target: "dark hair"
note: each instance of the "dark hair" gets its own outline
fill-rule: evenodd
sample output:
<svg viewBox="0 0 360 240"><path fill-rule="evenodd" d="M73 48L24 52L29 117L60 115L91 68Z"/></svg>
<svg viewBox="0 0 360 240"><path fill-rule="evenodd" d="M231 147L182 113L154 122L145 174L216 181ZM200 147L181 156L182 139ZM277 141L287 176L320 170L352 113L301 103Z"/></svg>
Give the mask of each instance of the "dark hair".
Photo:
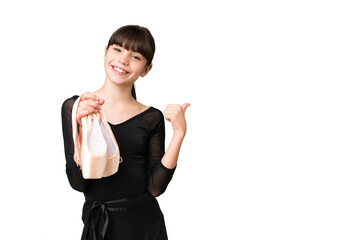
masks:
<svg viewBox="0 0 360 240"><path fill-rule="evenodd" d="M110 38L108 43L107 48L114 44L118 45L128 50L138 52L145 57L147 61L146 65L149 66L152 62L153 57L155 52L155 42L153 37L150 32L147 28L136 25L128 25L120 28L115 31ZM131 93L136 100L136 94L134 85L133 85Z"/></svg>

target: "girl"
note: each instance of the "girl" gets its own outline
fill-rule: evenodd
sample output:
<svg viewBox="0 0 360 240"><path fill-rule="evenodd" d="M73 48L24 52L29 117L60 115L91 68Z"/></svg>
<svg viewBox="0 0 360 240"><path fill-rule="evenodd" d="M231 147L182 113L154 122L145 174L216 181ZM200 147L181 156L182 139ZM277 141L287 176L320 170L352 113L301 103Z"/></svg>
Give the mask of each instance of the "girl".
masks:
<svg viewBox="0 0 360 240"><path fill-rule="evenodd" d="M104 65L106 75L104 85L93 93L85 93L81 95L76 114L77 125L81 126L81 118L90 114L97 113L101 110L105 115L119 146L123 161L114 175L98 179L84 179L80 170L73 158L74 148L71 119L73 105L78 96L67 99L62 106L62 121L66 160L66 173L71 186L76 190L84 193L86 201L84 202L82 219L84 223L82 239L129 239L160 240L167 239L167 235L163 215L155 198L164 192L174 173L181 145L186 132L185 110L190 104L177 105L173 104L167 105L163 115L158 109L144 105L137 101L134 87L134 83L139 76L144 77L148 74L152 67L152 61L155 50L155 45L153 37L147 28L133 25L121 27L114 32L105 48ZM172 123L173 131L173 137L166 151L164 147L165 133L164 118Z"/></svg>

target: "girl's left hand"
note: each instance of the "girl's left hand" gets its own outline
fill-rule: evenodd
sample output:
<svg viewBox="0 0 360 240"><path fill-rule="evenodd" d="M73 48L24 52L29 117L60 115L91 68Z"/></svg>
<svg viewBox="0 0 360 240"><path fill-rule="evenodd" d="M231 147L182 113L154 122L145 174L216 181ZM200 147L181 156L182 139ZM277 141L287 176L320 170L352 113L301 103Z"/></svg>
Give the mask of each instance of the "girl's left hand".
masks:
<svg viewBox="0 0 360 240"><path fill-rule="evenodd" d="M186 130L186 125L185 112L187 108L187 107L191 105L188 103L186 103L182 105L178 104L168 104L164 112L164 115L165 119L171 122L174 132L174 134L180 134L181 136L185 136Z"/></svg>

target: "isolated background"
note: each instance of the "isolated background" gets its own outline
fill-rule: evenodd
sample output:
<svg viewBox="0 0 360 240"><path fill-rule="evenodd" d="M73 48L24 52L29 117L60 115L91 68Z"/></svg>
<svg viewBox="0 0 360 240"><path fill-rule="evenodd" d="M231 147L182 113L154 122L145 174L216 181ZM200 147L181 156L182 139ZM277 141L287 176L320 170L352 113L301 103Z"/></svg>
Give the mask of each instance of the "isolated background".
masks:
<svg viewBox="0 0 360 240"><path fill-rule="evenodd" d="M188 132L181 151L178 167L167 191L158 198L166 219L169 239L278 239L359 239L360 212L359 173L360 116L359 112L360 16L357 1L228 1L101 1L29 1L0 2L0 77L1 105L0 132L2 141L0 185L2 209L0 215L1 233L9 239L80 239L83 195L71 189L66 179L60 116L61 104L66 98L99 88L104 81L103 58L105 46L112 32L123 25L136 24L148 27L156 40L157 48L152 71L144 78L140 78L136 84L139 102L164 110L167 103L192 103L187 112ZM171 125L167 123L167 144L171 138Z"/></svg>

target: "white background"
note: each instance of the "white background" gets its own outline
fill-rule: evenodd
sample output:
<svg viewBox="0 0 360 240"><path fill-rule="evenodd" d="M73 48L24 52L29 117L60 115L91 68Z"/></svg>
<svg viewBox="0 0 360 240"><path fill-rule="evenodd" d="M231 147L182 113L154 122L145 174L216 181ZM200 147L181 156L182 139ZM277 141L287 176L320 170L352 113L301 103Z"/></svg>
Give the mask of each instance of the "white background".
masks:
<svg viewBox="0 0 360 240"><path fill-rule="evenodd" d="M158 198L165 216L169 239L278 239L360 239L360 213L359 170L360 118L359 109L360 19L358 1L258 1L100 1L23 1L0 2L0 48L1 114L0 135L2 140L0 185L1 197L1 234L8 239L80 239L83 195L71 189L66 178L60 112L62 102L73 95L98 89L104 81L103 59L104 49L111 34L119 27L129 24L137 24L148 27L154 36L157 46L153 68L147 77L138 79L136 86L139 102L164 110L167 103L192 103L187 112L188 132L182 147L177 171L166 192ZM167 145L171 138L171 125L167 123Z"/></svg>

